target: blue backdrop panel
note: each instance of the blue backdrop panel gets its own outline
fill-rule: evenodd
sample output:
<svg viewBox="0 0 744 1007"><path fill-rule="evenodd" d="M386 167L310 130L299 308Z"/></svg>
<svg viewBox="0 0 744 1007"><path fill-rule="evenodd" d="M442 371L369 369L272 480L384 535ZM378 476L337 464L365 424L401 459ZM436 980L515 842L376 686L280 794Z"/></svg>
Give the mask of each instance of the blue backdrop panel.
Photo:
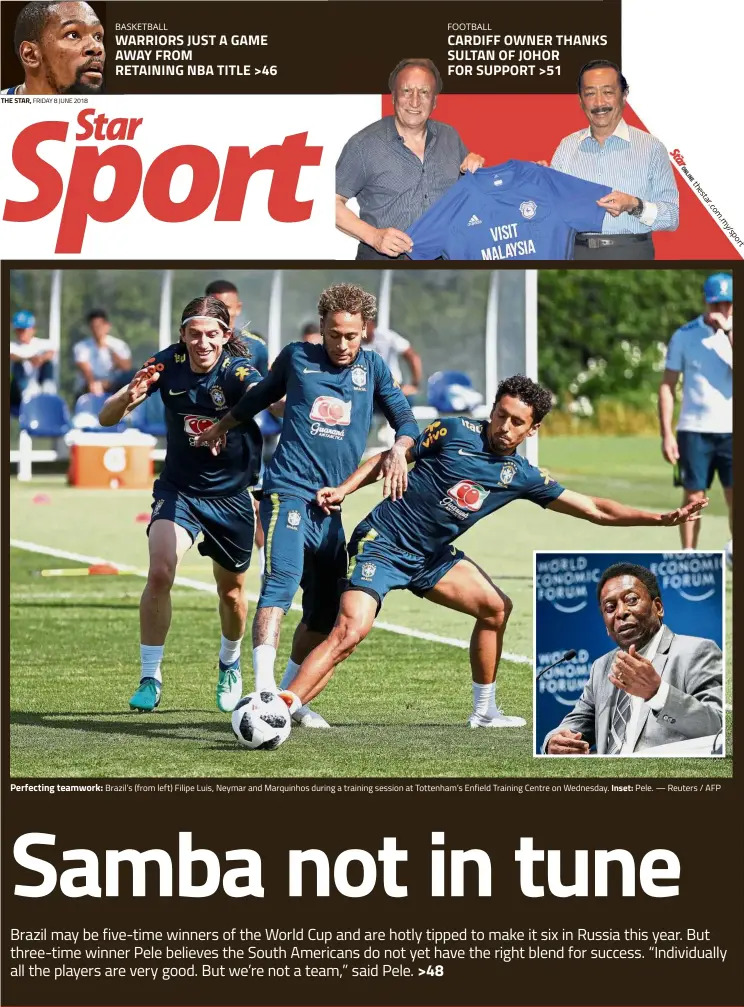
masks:
<svg viewBox="0 0 744 1007"><path fill-rule="evenodd" d="M578 699L588 679L592 662L616 646L606 633L596 596L598 582L605 569L616 562L636 563L650 569L658 579L665 611L664 622L674 632L711 639L723 647L723 557L721 553L538 553L536 557L535 604L536 674L558 659L568 650L575 649L578 657L546 673L536 684L536 740L538 753L545 735L561 721Z"/></svg>

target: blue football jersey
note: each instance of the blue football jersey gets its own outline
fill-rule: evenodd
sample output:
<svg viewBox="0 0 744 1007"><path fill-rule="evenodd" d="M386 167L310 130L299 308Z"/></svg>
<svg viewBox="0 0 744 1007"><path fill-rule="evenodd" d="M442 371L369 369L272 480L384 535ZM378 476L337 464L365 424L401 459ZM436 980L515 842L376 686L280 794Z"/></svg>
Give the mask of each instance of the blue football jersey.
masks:
<svg viewBox="0 0 744 1007"><path fill-rule="evenodd" d="M166 429L166 457L162 475L169 482L185 493L205 497L220 497L238 494L257 481L262 451L262 436L254 422L228 432L226 444L215 457L207 446L195 448L194 438L225 415L239 400L248 388L261 380L246 358L231 356L224 351L215 366L207 373L194 372L190 367L188 353L181 342L166 348L147 360L145 366L154 365L159 369L159 379L148 387L148 395L159 393L164 406Z"/></svg>
<svg viewBox="0 0 744 1007"><path fill-rule="evenodd" d="M480 169L474 173L466 172L455 185L409 228L408 233L413 242L412 259L492 260L521 259L559 260L572 258L575 233L582 231L601 231L605 210L595 202L611 192L611 187L585 181L555 170L527 162L511 160L499 166Z"/></svg>
<svg viewBox="0 0 744 1007"><path fill-rule="evenodd" d="M497 455L491 450L486 435L487 421L477 422L457 416L433 422L419 437L413 449L415 465L409 474L408 487L402 498L394 502L387 499L378 504L367 519L375 529L407 551L425 556L434 554L452 542L480 520L514 500L525 498L544 506L560 496L565 489L544 471L534 466L519 454Z"/></svg>
<svg viewBox="0 0 744 1007"><path fill-rule="evenodd" d="M248 358L251 365L263 378L268 374L268 350L266 342L259 336L249 332L238 333L238 337L249 349Z"/></svg>
<svg viewBox="0 0 744 1007"><path fill-rule="evenodd" d="M240 420L254 415L286 395L282 432L278 447L264 477L264 493L285 493L311 502L320 487L338 485L356 469L364 452L372 418L373 406L376 401L398 436L418 437L418 427L405 397L381 357L374 351L361 349L353 364L343 367L333 364L322 345L298 342L285 347L273 362L268 376L250 391L233 411L233 416Z"/></svg>

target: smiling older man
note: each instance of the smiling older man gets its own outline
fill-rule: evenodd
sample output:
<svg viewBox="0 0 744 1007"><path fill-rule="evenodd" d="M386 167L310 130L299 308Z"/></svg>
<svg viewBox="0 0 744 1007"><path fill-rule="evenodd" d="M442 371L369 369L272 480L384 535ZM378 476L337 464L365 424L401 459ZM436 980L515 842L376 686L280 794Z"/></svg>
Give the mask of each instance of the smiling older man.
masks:
<svg viewBox="0 0 744 1007"><path fill-rule="evenodd" d="M431 60L411 58L400 62L391 73L389 83L395 113L371 124L348 140L336 165L336 227L361 241L356 258L360 260L394 258L411 251L412 243L405 230L457 181L461 173L476 170L484 164L484 158L469 152L453 127L430 119L442 86L441 75ZM345 204L355 196L361 212L358 216Z"/></svg>
<svg viewBox="0 0 744 1007"><path fill-rule="evenodd" d="M579 102L590 126L564 137L553 155L550 167L585 180L612 186L613 191L597 202L607 211L600 232L580 232L575 239L575 259L654 259L652 231L677 229L679 221L679 195L668 155L661 141L644 131L626 124L622 117L628 97L628 83L617 65L606 60L595 60L583 66L578 79Z"/></svg>

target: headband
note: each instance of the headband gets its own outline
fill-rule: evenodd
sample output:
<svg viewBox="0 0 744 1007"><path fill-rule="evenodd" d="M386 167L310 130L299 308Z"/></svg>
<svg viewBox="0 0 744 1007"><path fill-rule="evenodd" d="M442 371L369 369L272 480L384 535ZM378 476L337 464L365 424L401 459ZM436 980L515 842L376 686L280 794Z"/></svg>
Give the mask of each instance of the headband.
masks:
<svg viewBox="0 0 744 1007"><path fill-rule="evenodd" d="M184 328L190 321L197 320L207 320L217 322L224 329L229 331L229 326L228 326L218 318L211 316L200 315L198 316L191 316L185 319L181 323L181 328Z"/></svg>

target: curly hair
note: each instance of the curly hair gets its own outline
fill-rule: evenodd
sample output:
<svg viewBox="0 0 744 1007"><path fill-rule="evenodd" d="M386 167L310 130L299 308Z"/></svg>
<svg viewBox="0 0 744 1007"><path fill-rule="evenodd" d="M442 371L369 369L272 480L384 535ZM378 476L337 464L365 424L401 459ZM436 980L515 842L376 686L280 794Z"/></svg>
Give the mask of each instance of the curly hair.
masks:
<svg viewBox="0 0 744 1007"><path fill-rule="evenodd" d="M406 58L399 62L390 74L388 82L390 93L394 94L398 76L406 67L418 67L426 70L433 75L435 82L435 95L441 93L443 87L442 80L440 73L433 61L426 58Z"/></svg>
<svg viewBox="0 0 744 1007"><path fill-rule="evenodd" d="M221 323L225 331L232 333L224 347L225 351L230 355L236 357L250 357L250 351L246 344L234 335L230 328L230 319L229 312L224 302L214 296L202 296L194 299L186 305L182 312L181 319L181 329L186 319L201 316L214 318Z"/></svg>
<svg viewBox="0 0 744 1007"><path fill-rule="evenodd" d="M319 297L318 308L319 318L324 319L328 313L346 312L351 315L361 315L362 321L366 323L376 317L377 307L377 300L375 296L365 291L357 285L349 283L339 283L326 288Z"/></svg>
<svg viewBox="0 0 744 1007"><path fill-rule="evenodd" d="M608 580L623 576L631 576L637 579L646 587L652 600L658 598L662 598L657 578L650 570L640 565L627 562L618 562L607 568L601 575L597 589L597 599L601 602L601 591Z"/></svg>
<svg viewBox="0 0 744 1007"><path fill-rule="evenodd" d="M526 376L519 374L503 380L499 383L494 403L494 408L501 398L508 395L516 398L532 408L533 418L533 424L538 423L552 410L552 396L550 392Z"/></svg>

